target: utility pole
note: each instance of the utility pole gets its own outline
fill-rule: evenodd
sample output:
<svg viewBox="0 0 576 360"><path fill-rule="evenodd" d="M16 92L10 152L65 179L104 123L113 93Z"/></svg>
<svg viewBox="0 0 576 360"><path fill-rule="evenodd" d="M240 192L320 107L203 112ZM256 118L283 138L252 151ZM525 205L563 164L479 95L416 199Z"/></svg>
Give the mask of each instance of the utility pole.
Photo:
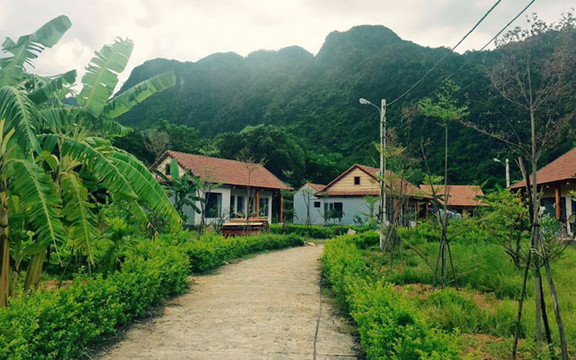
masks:
<svg viewBox="0 0 576 360"><path fill-rule="evenodd" d="M381 249L383 249L385 238L383 230L384 226L388 224L387 218L385 181L386 175L386 158L384 153L386 148L386 99L382 99L380 107L377 106L371 102L363 98L359 99L360 104L373 106L375 108L379 111L380 119L380 170L379 168L380 175L379 179L380 185L380 231L379 244Z"/></svg>
<svg viewBox="0 0 576 360"><path fill-rule="evenodd" d="M381 213L381 221L379 241L380 249L383 249L385 238L384 232L383 230L385 225L387 225L387 219L386 186L385 182L386 174L386 159L384 154L386 147L386 99L381 99L380 116L380 181Z"/></svg>

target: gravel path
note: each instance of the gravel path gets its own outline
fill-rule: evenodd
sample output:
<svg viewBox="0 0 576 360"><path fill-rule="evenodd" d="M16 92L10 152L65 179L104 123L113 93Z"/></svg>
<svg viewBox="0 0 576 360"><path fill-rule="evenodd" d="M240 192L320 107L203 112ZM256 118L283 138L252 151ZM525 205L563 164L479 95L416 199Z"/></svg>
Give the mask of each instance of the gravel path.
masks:
<svg viewBox="0 0 576 360"><path fill-rule="evenodd" d="M193 277L193 285L188 293L170 301L161 316L134 326L122 341L102 353L100 359L105 360L169 359L178 360L185 359L214 360L218 359L247 360L273 359L284 360L308 359L313 360L351 360L357 358L353 349L354 343L349 333L350 327L345 320L339 318L329 300L320 295L320 260L322 246L306 246L263 254L219 269L217 274Z"/></svg>

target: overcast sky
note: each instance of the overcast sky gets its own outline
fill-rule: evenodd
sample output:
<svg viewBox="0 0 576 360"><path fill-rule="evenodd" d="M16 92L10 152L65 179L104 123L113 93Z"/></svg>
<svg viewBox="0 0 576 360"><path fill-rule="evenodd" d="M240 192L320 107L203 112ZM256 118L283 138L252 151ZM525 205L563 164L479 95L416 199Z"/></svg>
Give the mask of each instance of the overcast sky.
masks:
<svg viewBox="0 0 576 360"><path fill-rule="evenodd" d="M19 36L30 33L54 17L64 14L72 20L72 27L55 48L45 51L36 62L36 72L43 75L52 75L76 68L81 73L95 51L119 37L129 37L136 43L133 55L121 81L126 79L131 69L149 59L161 57L183 61L195 61L216 52L235 52L244 56L255 50L263 49L276 50L287 46L298 45L316 54L330 31L345 31L356 25L377 24L388 26L402 38L422 45L434 47L443 46L452 47L493 4L494 0L237 0L0 0L0 37L8 36L16 40ZM478 49L527 4L530 0L503 0L490 16L458 50ZM536 12L546 21L556 20L575 5L573 0L537 0L528 12Z"/></svg>

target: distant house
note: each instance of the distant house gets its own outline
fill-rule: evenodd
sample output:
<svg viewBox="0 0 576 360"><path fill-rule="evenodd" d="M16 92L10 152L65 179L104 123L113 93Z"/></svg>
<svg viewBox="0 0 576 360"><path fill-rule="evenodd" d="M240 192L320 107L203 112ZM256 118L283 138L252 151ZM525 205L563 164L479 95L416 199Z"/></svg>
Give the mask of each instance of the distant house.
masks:
<svg viewBox="0 0 576 360"><path fill-rule="evenodd" d="M283 199L280 191L291 189L264 167L258 164L254 164L238 161L172 151L167 151L150 167L169 176L171 159L175 159L178 163L180 172L189 171L196 177L209 184L219 184L205 194L201 193L197 195L206 198L205 209L207 224L218 220L238 217L253 216L266 217L269 223L276 219L281 222L283 217ZM201 220L200 215L195 213L192 208L185 207L184 212L188 216L187 225L199 225Z"/></svg>
<svg viewBox="0 0 576 360"><path fill-rule="evenodd" d="M445 199L447 194L447 210L458 213L465 217L468 216L473 216L476 210L480 207L485 206L481 198L484 194L482 190L479 186L471 185L447 185L447 190L446 192L443 185L434 185L434 189L438 198ZM433 192L431 185L420 185L420 189L425 193L431 197ZM443 200L439 201L443 204Z"/></svg>
<svg viewBox="0 0 576 360"><path fill-rule="evenodd" d="M537 173L537 183L538 189L542 194L541 206L544 214L549 214L558 220L567 224L569 232L573 232L571 225L567 220L574 214L576 214L576 200L571 196L570 192L576 190L576 147L542 168ZM510 186L510 189L514 191L523 190L526 185L525 181L521 181Z"/></svg>
<svg viewBox="0 0 576 360"><path fill-rule="evenodd" d="M311 184L306 184L295 194L294 203L295 223L305 224L310 213L310 223L321 225L332 223L351 225L365 221L371 214L375 216L380 213L379 202L375 200L380 196L380 185L377 175L380 170L365 165L355 164L336 178L326 186ZM388 221L392 221L402 213L408 214L403 218L416 221L418 216L424 214L425 200L426 196L422 195L418 188L409 182L401 179L391 171L387 171L386 181ZM311 196L310 206L306 206L304 199Z"/></svg>
<svg viewBox="0 0 576 360"><path fill-rule="evenodd" d="M293 222L296 224L324 224L323 212L319 211L323 207L321 199L315 195L325 187L325 185L306 183L294 194L293 202L294 210L294 217Z"/></svg>

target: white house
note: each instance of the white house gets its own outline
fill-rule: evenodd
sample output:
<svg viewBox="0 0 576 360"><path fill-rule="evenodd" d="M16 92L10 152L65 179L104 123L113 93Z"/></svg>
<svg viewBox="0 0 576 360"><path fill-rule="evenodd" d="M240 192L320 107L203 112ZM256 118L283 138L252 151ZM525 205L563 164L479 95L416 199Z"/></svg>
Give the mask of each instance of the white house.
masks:
<svg viewBox="0 0 576 360"><path fill-rule="evenodd" d="M178 152L168 150L150 167L169 176L171 159L176 159L181 174L187 171L207 184L206 189L199 191L198 196L206 199L205 207L206 223L238 217L255 216L267 218L270 224L274 218L282 223L283 213L283 199L281 191L291 189L264 167L259 164L248 163L239 161ZM184 213L188 216L187 225L199 225L201 221L201 215L196 213L191 207L185 206ZM198 201L197 206L202 209Z"/></svg>
<svg viewBox="0 0 576 360"><path fill-rule="evenodd" d="M309 223L318 225L335 224L353 225L365 221L371 216L377 216L380 212L378 199L380 194L380 185L377 175L380 170L365 165L355 164L336 178L326 186L314 184L306 184L299 189L294 198L294 205L295 223L305 224ZM403 219L415 220L420 216L424 216L429 197L425 195L415 186L409 182L396 176L393 172L387 171L386 181L388 221L398 218L400 213L407 214Z"/></svg>

